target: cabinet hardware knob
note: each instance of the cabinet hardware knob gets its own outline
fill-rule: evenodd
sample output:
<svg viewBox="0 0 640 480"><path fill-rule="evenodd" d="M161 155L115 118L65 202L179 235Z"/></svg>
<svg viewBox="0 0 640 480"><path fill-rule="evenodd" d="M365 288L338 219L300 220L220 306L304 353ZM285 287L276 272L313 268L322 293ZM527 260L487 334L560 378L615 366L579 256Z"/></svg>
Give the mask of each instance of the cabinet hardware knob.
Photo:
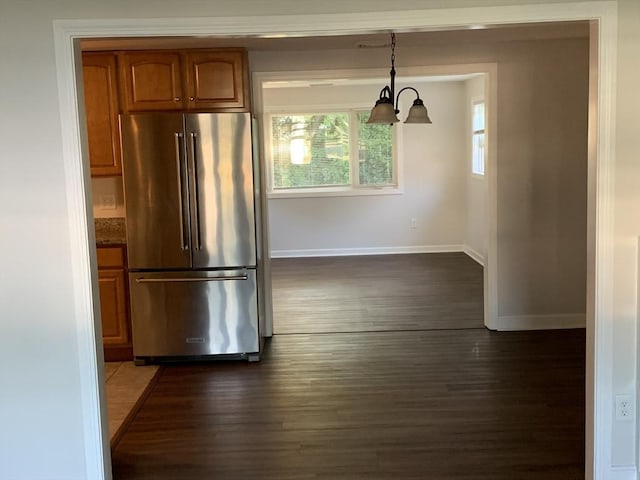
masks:
<svg viewBox="0 0 640 480"><path fill-rule="evenodd" d="M180 101L180 97L175 97L174 100L176 102Z"/></svg>
<svg viewBox="0 0 640 480"><path fill-rule="evenodd" d="M190 101L194 101L194 97L192 97L194 96L190 97Z"/></svg>

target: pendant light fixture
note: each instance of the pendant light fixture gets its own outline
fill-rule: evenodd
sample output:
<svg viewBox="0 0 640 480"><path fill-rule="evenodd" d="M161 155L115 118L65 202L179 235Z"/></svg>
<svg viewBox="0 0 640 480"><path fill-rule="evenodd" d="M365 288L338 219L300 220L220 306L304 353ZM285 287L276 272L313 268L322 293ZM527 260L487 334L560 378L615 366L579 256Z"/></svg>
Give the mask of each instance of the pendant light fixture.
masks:
<svg viewBox="0 0 640 480"><path fill-rule="evenodd" d="M399 113L398 102L401 93L407 90L411 90L415 93L417 97L414 101L412 106L404 123L412 123L431 124L427 110L416 89L412 87L405 87L401 89L395 95L395 45L396 47L395 33L391 32L391 60L390 83L381 90L379 98L376 102L374 107L367 122L371 124L391 124L399 122L397 115Z"/></svg>

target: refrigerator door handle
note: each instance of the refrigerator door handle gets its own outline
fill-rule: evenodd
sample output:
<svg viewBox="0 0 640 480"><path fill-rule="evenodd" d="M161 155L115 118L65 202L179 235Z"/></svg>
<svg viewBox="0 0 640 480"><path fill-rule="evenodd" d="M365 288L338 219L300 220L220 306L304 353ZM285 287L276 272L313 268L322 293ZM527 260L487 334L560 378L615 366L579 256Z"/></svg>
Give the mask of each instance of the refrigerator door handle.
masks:
<svg viewBox="0 0 640 480"><path fill-rule="evenodd" d="M193 201L194 213L195 243L195 250L201 250L202 248L200 225L199 191L198 186L197 170L196 147L196 132L189 132L190 146L189 152L190 150L191 171L193 187L193 193L194 203Z"/></svg>
<svg viewBox="0 0 640 480"><path fill-rule="evenodd" d="M185 240L185 221L184 208L185 204L183 190L182 186L183 182L183 174L182 161L183 157L181 145L181 141L183 140L183 133L174 132L174 136L176 152L177 181L178 185L178 192L180 199L179 217L180 227L180 234L181 250L185 251L189 249L189 245Z"/></svg>
<svg viewBox="0 0 640 480"><path fill-rule="evenodd" d="M136 278L136 283L146 283L191 282L211 282L218 281L241 280L248 280L248 274L243 274L241 275L236 275L213 277L177 277L173 278L169 277L163 278L146 278L144 277Z"/></svg>

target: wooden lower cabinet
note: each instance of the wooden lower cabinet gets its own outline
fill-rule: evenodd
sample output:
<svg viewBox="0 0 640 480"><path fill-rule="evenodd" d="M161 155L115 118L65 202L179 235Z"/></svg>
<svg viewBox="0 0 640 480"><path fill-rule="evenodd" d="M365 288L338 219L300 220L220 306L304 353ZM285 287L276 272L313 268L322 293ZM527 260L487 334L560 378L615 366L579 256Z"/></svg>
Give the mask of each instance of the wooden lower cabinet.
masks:
<svg viewBox="0 0 640 480"><path fill-rule="evenodd" d="M98 276L101 312L104 353L105 361L118 361L133 360L133 355L129 309L127 272L126 267L126 248L122 246L113 246L103 247L99 246L97 250L98 264Z"/></svg>

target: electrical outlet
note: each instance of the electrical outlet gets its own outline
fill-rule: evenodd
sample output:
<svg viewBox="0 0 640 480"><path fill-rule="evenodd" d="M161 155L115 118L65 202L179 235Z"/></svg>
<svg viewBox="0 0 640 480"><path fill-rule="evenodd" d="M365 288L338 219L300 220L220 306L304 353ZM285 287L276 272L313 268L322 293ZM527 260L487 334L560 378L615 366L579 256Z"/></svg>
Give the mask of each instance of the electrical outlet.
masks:
<svg viewBox="0 0 640 480"><path fill-rule="evenodd" d="M111 194L103 194L105 195L101 195L100 200L101 208L107 210L112 210L116 209L116 199L115 195Z"/></svg>
<svg viewBox="0 0 640 480"><path fill-rule="evenodd" d="M417 227L417 222L416 218L411 218L410 224L412 229L416 229Z"/></svg>
<svg viewBox="0 0 640 480"><path fill-rule="evenodd" d="M631 395L617 395L615 398L615 415L617 421L631 421L634 417L634 406Z"/></svg>

